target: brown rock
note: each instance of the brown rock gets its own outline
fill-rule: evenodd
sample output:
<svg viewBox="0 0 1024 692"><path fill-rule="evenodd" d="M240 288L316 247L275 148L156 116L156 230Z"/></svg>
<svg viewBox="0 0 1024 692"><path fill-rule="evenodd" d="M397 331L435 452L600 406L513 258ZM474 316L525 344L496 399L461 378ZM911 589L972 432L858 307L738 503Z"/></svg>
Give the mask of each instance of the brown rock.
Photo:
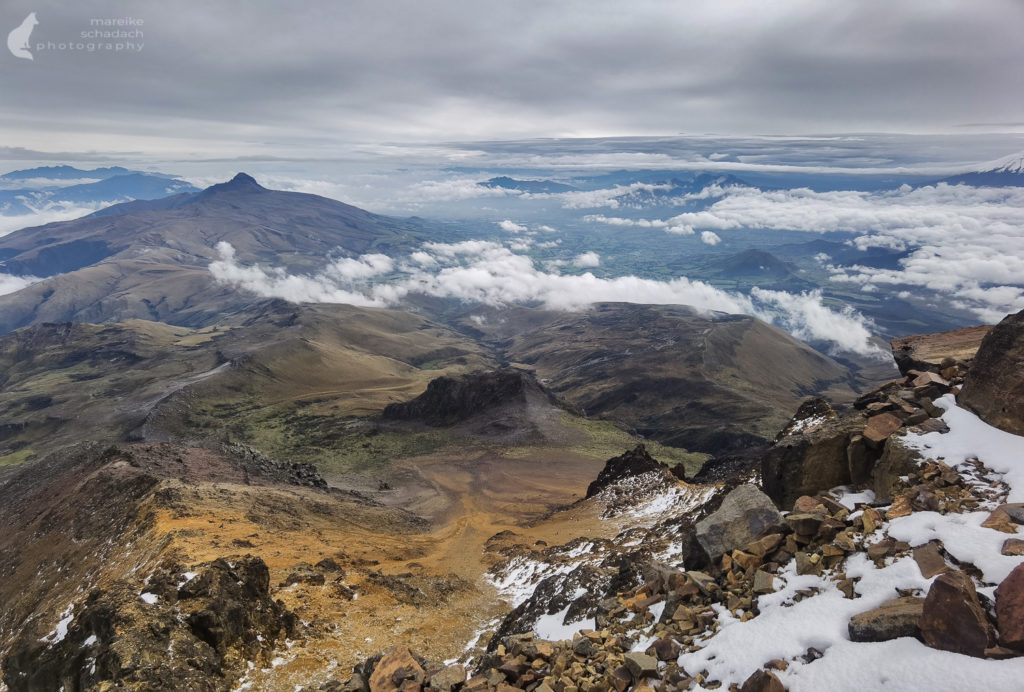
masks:
<svg viewBox="0 0 1024 692"><path fill-rule="evenodd" d="M801 551L796 553L796 570L798 575L813 574L817 575L821 573L823 567L819 556Z"/></svg>
<svg viewBox="0 0 1024 692"><path fill-rule="evenodd" d="M744 547L744 551L761 558L774 551L783 541L783 535L778 533L773 533L751 543Z"/></svg>
<svg viewBox="0 0 1024 692"><path fill-rule="evenodd" d="M892 519L911 515L913 511L910 497L905 494L901 494L894 499L892 504L887 513L887 517Z"/></svg>
<svg viewBox="0 0 1024 692"><path fill-rule="evenodd" d="M848 530L836 535L833 541L833 544L845 552L853 552L857 549L853 539Z"/></svg>
<svg viewBox="0 0 1024 692"><path fill-rule="evenodd" d="M449 692L454 688L462 684L466 679L466 669L459 665L452 665L444 668L431 676L429 684L430 688L444 692Z"/></svg>
<svg viewBox="0 0 1024 692"><path fill-rule="evenodd" d="M895 542L892 538L886 538L882 540L870 545L866 551L868 558L876 562L894 554Z"/></svg>
<svg viewBox="0 0 1024 692"><path fill-rule="evenodd" d="M624 666L620 666L613 671L609 677L609 682L613 688L618 692L624 692L632 683L632 676L628 668Z"/></svg>
<svg viewBox="0 0 1024 692"><path fill-rule="evenodd" d="M731 555L733 563L737 565L745 571L757 566L761 563L761 558L749 553L738 550L734 550Z"/></svg>
<svg viewBox="0 0 1024 692"><path fill-rule="evenodd" d="M877 448L881 446L891 435L902 427L902 420L896 416L890 413L882 413L877 415L870 417L867 424L863 432L863 436L869 446Z"/></svg>
<svg viewBox="0 0 1024 692"><path fill-rule="evenodd" d="M794 532L801 536L814 536L826 517L822 511L817 513L791 513L785 517L785 521Z"/></svg>
<svg viewBox="0 0 1024 692"><path fill-rule="evenodd" d="M938 574L950 571L951 567L946 562L944 558L940 553L938 544L933 541L913 549L913 558L917 563L923 577L928 579Z"/></svg>
<svg viewBox="0 0 1024 692"><path fill-rule="evenodd" d="M740 688L740 692L785 692L785 688L776 675L770 671L764 670L758 670L746 679Z"/></svg>
<svg viewBox="0 0 1024 692"><path fill-rule="evenodd" d="M863 525L865 534L873 533L881 524L882 520L878 511L870 507L865 507L862 516Z"/></svg>
<svg viewBox="0 0 1024 692"><path fill-rule="evenodd" d="M943 368L943 362L967 361L974 357L991 326L981 326L961 329L936 334L914 335L897 338L891 341L893 356L901 373L907 374L911 369L926 370Z"/></svg>
<svg viewBox="0 0 1024 692"><path fill-rule="evenodd" d="M963 572L955 571L937 576L927 595L919 625L924 642L932 648L979 657L984 656L984 651L995 643L994 633L980 604L971 578Z"/></svg>
<svg viewBox="0 0 1024 692"><path fill-rule="evenodd" d="M936 372L926 371L916 376L912 383L915 388L920 387L926 387L932 385L937 385L941 388L948 389L950 385L949 381L944 378Z"/></svg>
<svg viewBox="0 0 1024 692"><path fill-rule="evenodd" d="M823 510L824 507L819 499L806 495L802 495L794 503L792 512L797 513L812 513L818 510Z"/></svg>
<svg viewBox="0 0 1024 692"><path fill-rule="evenodd" d="M774 576L762 570L757 570L754 575L753 586L753 590L755 594L765 594L774 592L775 588L774 584L775 580Z"/></svg>
<svg viewBox="0 0 1024 692"><path fill-rule="evenodd" d="M660 661L668 661L677 659L680 652L680 647L672 638L659 638L653 642L647 653L653 655Z"/></svg>
<svg viewBox="0 0 1024 692"><path fill-rule="evenodd" d="M423 680L424 671L406 647L394 647L385 654L375 666L369 682L371 692L390 692L399 688L400 684L406 680L411 680L418 683Z"/></svg>
<svg viewBox="0 0 1024 692"><path fill-rule="evenodd" d="M1019 657L1023 654L1019 651L1000 646L985 649L984 657L990 659L1001 660Z"/></svg>
<svg viewBox="0 0 1024 692"><path fill-rule="evenodd" d="M989 424L1018 435L1024 435L1024 331L1024 310L1005 318L985 335L965 377L963 389L958 399L959 404L976 413Z"/></svg>
<svg viewBox="0 0 1024 692"><path fill-rule="evenodd" d="M849 621L848 630L851 641L860 642L879 642L902 637L918 637L920 632L918 624L923 611L925 599L913 597L902 597L886 602L877 608L855 616Z"/></svg>
<svg viewBox="0 0 1024 692"><path fill-rule="evenodd" d="M645 654L633 652L629 652L624 655L624 664L630 673L634 682L638 682L648 678L658 678L658 661L655 657Z"/></svg>
<svg viewBox="0 0 1024 692"><path fill-rule="evenodd" d="M993 511L987 519L982 524L983 527L989 528L1006 533L1016 533L1018 524L1010 514L1015 510L1019 510L1024 509L1024 503L1014 503L1001 505Z"/></svg>
<svg viewBox="0 0 1024 692"><path fill-rule="evenodd" d="M995 590L997 625L999 632L1000 643L1005 646L1020 651L1024 651L1024 564L1020 564L1005 578Z"/></svg>
<svg viewBox="0 0 1024 692"><path fill-rule="evenodd" d="M1004 542L1000 553L1005 556L1024 556L1024 539L1009 538Z"/></svg>
<svg viewBox="0 0 1024 692"><path fill-rule="evenodd" d="M855 594L854 583L852 579L843 579L837 583L837 589L841 591L847 599L853 599Z"/></svg>

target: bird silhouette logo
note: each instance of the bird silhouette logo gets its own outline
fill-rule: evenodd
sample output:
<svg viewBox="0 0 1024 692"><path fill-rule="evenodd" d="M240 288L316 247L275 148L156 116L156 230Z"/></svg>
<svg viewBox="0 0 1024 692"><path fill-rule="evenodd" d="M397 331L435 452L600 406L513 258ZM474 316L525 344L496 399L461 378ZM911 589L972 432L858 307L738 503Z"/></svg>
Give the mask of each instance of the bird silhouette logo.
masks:
<svg viewBox="0 0 1024 692"><path fill-rule="evenodd" d="M31 12L20 25L9 33L7 41L7 45L12 54L17 57L30 60L34 59L30 49L29 39L35 26L39 23L35 12Z"/></svg>

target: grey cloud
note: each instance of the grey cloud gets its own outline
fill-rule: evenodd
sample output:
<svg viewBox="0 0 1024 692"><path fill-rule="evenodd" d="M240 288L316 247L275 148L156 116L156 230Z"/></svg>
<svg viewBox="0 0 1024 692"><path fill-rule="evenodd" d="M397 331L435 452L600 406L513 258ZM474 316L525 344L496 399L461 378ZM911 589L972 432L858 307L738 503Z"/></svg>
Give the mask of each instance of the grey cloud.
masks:
<svg viewBox="0 0 1024 692"><path fill-rule="evenodd" d="M982 11L972 5L864 2L839 5L798 0L776 3L684 3L563 0L559 2L482 0L433 3L405 0L290 3L286 5L141 1L129 4L92 0L68 5L57 0L14 0L0 12L0 21L13 27L31 10L41 19L32 40L59 40L76 35L91 17L133 16L145 19L145 48L138 55L41 53L32 64L4 55L0 92L18 95L0 105L0 126L8 136L21 135L29 148L75 143L82 150L99 137L110 147L120 138L129 152L141 147L214 156L336 155L357 141L454 139L626 132L635 134L688 131L779 132L881 129L892 131L950 130L958 122L1012 122L1024 108L1020 4L1009 0L990 0ZM56 143L40 133L61 134Z"/></svg>

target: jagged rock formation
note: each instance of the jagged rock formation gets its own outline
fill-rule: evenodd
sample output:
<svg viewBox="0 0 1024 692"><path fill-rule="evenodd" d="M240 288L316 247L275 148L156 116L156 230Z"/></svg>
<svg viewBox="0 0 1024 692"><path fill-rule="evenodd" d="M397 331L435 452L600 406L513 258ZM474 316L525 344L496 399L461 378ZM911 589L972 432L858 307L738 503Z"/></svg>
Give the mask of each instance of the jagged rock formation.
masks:
<svg viewBox="0 0 1024 692"><path fill-rule="evenodd" d="M390 404L383 411L384 420L406 420L417 421L433 427L448 427L500 408L505 408L517 404L525 406L529 398L537 397L545 400L552 405L557 405L557 399L540 385L531 375L518 370L507 369L496 371L470 374L457 377L442 376L431 381L424 393L409 402Z"/></svg>
<svg viewBox="0 0 1024 692"><path fill-rule="evenodd" d="M636 448L620 456L608 460L596 479L588 486L585 498L591 498L613 483L629 476L638 476L645 473L654 471L659 472L669 468L649 455L644 445L638 445Z"/></svg>
<svg viewBox="0 0 1024 692"><path fill-rule="evenodd" d="M973 358L986 334L992 329L991 325L982 325L933 334L920 334L896 338L891 341L893 357L902 374L906 375L910 369L923 370L938 370L956 361L967 363Z"/></svg>
<svg viewBox="0 0 1024 692"><path fill-rule="evenodd" d="M248 556L237 560L218 559L191 572L170 564L154 572L141 593L129 583L118 583L109 588L92 590L78 613L69 607L64 624L42 639L19 637L3 662L4 682L12 692L33 690L88 689L109 686L131 690L229 690L251 659L268 665L279 639L291 635L297 621L294 615L269 596L269 570L260 558Z"/></svg>
<svg viewBox="0 0 1024 692"><path fill-rule="evenodd" d="M964 382L963 391L958 399L964 407L976 413L984 420L990 424L1017 435L1024 435L1024 310L1005 318L987 333L978 349Z"/></svg>
<svg viewBox="0 0 1024 692"><path fill-rule="evenodd" d="M563 434L558 428L558 413L574 410L560 401L529 373L513 369L505 369L497 371L479 372L455 377L443 376L432 380L422 394L409 402L388 404L381 417L385 421L398 421L450 429L454 431L508 444L542 440L547 437L557 437Z"/></svg>
<svg viewBox="0 0 1024 692"><path fill-rule="evenodd" d="M762 483L765 491L780 507L791 506L794 500L803 495L813 494L819 490L849 483L851 479L850 449L858 450L861 445L857 439L865 424L863 417L857 414L840 418L828 403L820 399L813 399L804 403L773 445L762 457L761 466Z"/></svg>
<svg viewBox="0 0 1024 692"><path fill-rule="evenodd" d="M762 482L766 493L781 507L789 506L799 495L812 494L819 489L851 484L873 486L879 500L891 497L894 482L912 467L918 456L902 447L897 433L904 428L927 432L945 429L945 424L940 419L944 409L934 404L936 399L947 393L958 393L971 364L943 357L939 364L941 371L908 369L904 377L894 380L860 396L854 403L854 410L840 415L824 400L808 400L779 435L774 444L763 456L761 464ZM924 340L933 346L943 342L936 334ZM901 347L894 340L894 350Z"/></svg>

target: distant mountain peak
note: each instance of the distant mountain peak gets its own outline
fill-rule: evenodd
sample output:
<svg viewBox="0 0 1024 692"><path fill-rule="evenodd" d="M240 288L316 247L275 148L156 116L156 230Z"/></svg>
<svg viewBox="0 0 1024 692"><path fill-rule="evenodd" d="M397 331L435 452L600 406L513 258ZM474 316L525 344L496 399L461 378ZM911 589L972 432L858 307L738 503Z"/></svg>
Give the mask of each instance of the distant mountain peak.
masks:
<svg viewBox="0 0 1024 692"><path fill-rule="evenodd" d="M1005 173L1024 174L1024 152L1019 152L990 163L980 172L998 172Z"/></svg>
<svg viewBox="0 0 1024 692"><path fill-rule="evenodd" d="M238 172L228 184L240 185L245 184L255 185L260 187L253 177L243 172Z"/></svg>
<svg viewBox="0 0 1024 692"><path fill-rule="evenodd" d="M1024 186L1024 152L1018 152L993 161L979 164L971 171L948 177L938 181L954 185L959 184L966 184L974 186L1005 187Z"/></svg>
<svg viewBox="0 0 1024 692"><path fill-rule="evenodd" d="M204 194L227 192L263 192L267 190L256 182L253 177L243 172L238 172L230 181L213 185L203 190Z"/></svg>

